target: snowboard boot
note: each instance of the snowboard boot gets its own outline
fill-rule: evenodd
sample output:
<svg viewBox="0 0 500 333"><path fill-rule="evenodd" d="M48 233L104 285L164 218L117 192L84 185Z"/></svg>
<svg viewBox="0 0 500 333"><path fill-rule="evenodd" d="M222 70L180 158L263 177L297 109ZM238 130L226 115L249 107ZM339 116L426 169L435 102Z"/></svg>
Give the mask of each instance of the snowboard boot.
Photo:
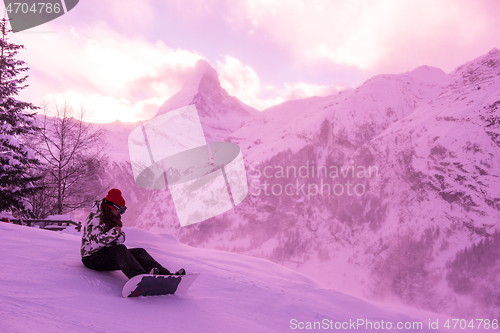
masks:
<svg viewBox="0 0 500 333"><path fill-rule="evenodd" d="M174 275L185 275L186 273L185 269L183 268L181 268L181 269L174 273Z"/></svg>
<svg viewBox="0 0 500 333"><path fill-rule="evenodd" d="M149 273L151 275L159 275L160 273L159 269L156 267L154 267L154 269L153 267Z"/></svg>

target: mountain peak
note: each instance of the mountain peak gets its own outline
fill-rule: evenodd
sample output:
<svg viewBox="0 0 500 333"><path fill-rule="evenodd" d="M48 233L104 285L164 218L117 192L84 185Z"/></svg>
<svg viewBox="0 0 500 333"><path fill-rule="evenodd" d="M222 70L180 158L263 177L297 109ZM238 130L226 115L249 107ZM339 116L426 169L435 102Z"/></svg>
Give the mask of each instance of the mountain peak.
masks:
<svg viewBox="0 0 500 333"><path fill-rule="evenodd" d="M219 80L217 71L212 66L209 62L204 59L199 59L196 63L191 73L188 75L186 80L183 85L182 89L177 94L181 93L190 95L192 97L198 92L201 82L207 80L214 82L216 85L220 86L220 82Z"/></svg>
<svg viewBox="0 0 500 333"><path fill-rule="evenodd" d="M458 84L468 85L473 84L478 84L485 81L490 81L499 74L500 64L500 49L494 48L487 53L481 56L460 66L449 74L455 79Z"/></svg>
<svg viewBox="0 0 500 333"><path fill-rule="evenodd" d="M199 59L196 63L194 67L193 74L193 78L200 78L206 76L207 76L218 79L218 74L217 72L209 62L204 59Z"/></svg>
<svg viewBox="0 0 500 333"><path fill-rule="evenodd" d="M498 48L494 48L488 52L488 55L495 56L500 56L500 50Z"/></svg>
<svg viewBox="0 0 500 333"><path fill-rule="evenodd" d="M439 68L425 65L424 65L406 73L405 74L416 79L432 84L440 84L445 85L451 83L451 77Z"/></svg>
<svg viewBox="0 0 500 333"><path fill-rule="evenodd" d="M244 119L258 112L251 107L244 104L235 97L228 94L221 85L217 72L208 61L200 58L195 65L192 71L185 82L181 90L164 102L162 106L158 109L157 116L168 112L191 104L195 104L204 130L207 141L221 140L228 135L240 127Z"/></svg>

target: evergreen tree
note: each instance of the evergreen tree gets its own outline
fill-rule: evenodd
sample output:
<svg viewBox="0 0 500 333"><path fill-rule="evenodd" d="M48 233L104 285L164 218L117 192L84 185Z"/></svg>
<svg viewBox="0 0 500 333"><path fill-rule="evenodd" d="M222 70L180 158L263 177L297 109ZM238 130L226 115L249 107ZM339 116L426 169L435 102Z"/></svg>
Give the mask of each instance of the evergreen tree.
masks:
<svg viewBox="0 0 500 333"><path fill-rule="evenodd" d="M19 50L25 46L8 42L7 33L12 31L7 28L8 20L4 18L0 20L0 30L1 34L0 45L0 211L4 211L18 215L25 215L32 209L27 197L36 190L32 183L37 179L29 174L29 169L38 162L29 148L25 146L21 140L23 136L35 132L37 128L34 123L34 114L29 112L39 108L30 103L20 101L15 98L21 90L28 86L24 84L28 76L22 74L29 70L24 61L15 59Z"/></svg>

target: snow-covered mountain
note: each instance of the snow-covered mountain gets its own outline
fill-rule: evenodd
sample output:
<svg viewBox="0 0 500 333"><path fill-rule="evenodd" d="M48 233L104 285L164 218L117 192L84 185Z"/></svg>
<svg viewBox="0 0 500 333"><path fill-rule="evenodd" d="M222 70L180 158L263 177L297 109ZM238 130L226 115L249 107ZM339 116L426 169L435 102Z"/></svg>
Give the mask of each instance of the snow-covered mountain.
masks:
<svg viewBox="0 0 500 333"><path fill-rule="evenodd" d="M372 78L356 89L346 91L326 97L314 97L293 101L289 101L267 109L249 120L239 129L229 136L230 140L242 145L249 157L254 161L264 161L278 153L289 149L294 153L318 139L321 143L337 150L351 150L362 145L386 129L389 125L413 112L418 106L438 96L443 90L443 86L452 80L438 68L423 66L411 72L398 75L380 75Z"/></svg>
<svg viewBox="0 0 500 333"><path fill-rule="evenodd" d="M193 72L191 76L186 82L181 90L168 99L158 110L157 116L184 106L194 104L196 106L205 135L207 141L220 141L239 128L244 120L249 117L258 113L258 111L240 101L235 97L230 95L222 88L216 71L206 60L199 60L196 64Z"/></svg>
<svg viewBox="0 0 500 333"><path fill-rule="evenodd" d="M266 258L307 274L317 280L346 292L382 299L396 299L408 305L465 316L498 316L500 290L498 286L500 260L493 253L473 268L468 263L479 252L495 253L494 233L500 228L500 119L500 50L495 50L462 66L449 74L426 65L404 74L375 76L357 88L334 95L287 102L249 116L240 102L221 91L215 71L202 64L200 74L160 108L159 114L196 101L204 129L210 141L224 139L241 145L247 167L251 195L233 210L207 221L183 228L179 228L169 191L147 191L135 188L126 163L120 165L120 180L115 184L125 188L137 210L127 217L126 224L172 233L182 242L197 246L233 251ZM231 109L236 110L231 117L221 117Z"/></svg>
<svg viewBox="0 0 500 333"><path fill-rule="evenodd" d="M183 266L188 272L200 272L200 276L187 293L176 295L123 299L120 291L127 278L122 272L97 272L85 268L81 262L79 251L81 235L57 232L4 223L0 223L2 263L0 274L0 302L2 318L1 332L21 333L30 332L266 332L284 332L293 329L335 329L335 325L354 328L361 332L370 332L375 327L382 332L393 332L398 327L411 327L423 332L443 332L443 326L448 318L430 313L416 312L405 314L402 309L394 310L322 287L308 277L265 260L218 251L193 248L179 243L169 234L153 234L137 228L124 228L128 238L126 244L130 247L144 247L160 262L171 269ZM439 330L430 330L428 322L439 323Z"/></svg>
<svg viewBox="0 0 500 333"><path fill-rule="evenodd" d="M230 95L222 88L216 71L206 60L199 60L190 76L188 76L185 83L180 91L167 99L157 112L157 116L184 106L195 104L205 136L207 142L221 141L240 127L245 120L257 115L258 111L240 101L235 97ZM164 228L165 224L172 227L180 225L174 210L172 199L169 191L145 190L136 185L133 178L128 153L128 136L132 130L141 125L141 123L123 123L119 121L103 125L106 132L106 151L111 160L107 171L109 187L118 187L128 194L127 202L129 207L125 221L129 225L139 225L148 229L155 225ZM80 211L74 214L79 219L84 219L88 212Z"/></svg>

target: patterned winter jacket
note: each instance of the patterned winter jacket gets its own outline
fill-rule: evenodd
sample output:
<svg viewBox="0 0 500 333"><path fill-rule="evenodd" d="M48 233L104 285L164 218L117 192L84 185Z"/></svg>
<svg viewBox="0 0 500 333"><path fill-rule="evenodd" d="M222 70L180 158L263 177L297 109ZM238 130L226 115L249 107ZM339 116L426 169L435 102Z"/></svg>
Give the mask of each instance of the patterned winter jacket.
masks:
<svg viewBox="0 0 500 333"><path fill-rule="evenodd" d="M102 199L94 202L91 212L86 220L86 224L82 238L81 251L81 256L83 257L88 256L107 246L123 244L125 240L125 234L122 230L120 234L116 228L112 228L108 231L104 233L105 225L100 219L101 215L100 206L101 208Z"/></svg>

